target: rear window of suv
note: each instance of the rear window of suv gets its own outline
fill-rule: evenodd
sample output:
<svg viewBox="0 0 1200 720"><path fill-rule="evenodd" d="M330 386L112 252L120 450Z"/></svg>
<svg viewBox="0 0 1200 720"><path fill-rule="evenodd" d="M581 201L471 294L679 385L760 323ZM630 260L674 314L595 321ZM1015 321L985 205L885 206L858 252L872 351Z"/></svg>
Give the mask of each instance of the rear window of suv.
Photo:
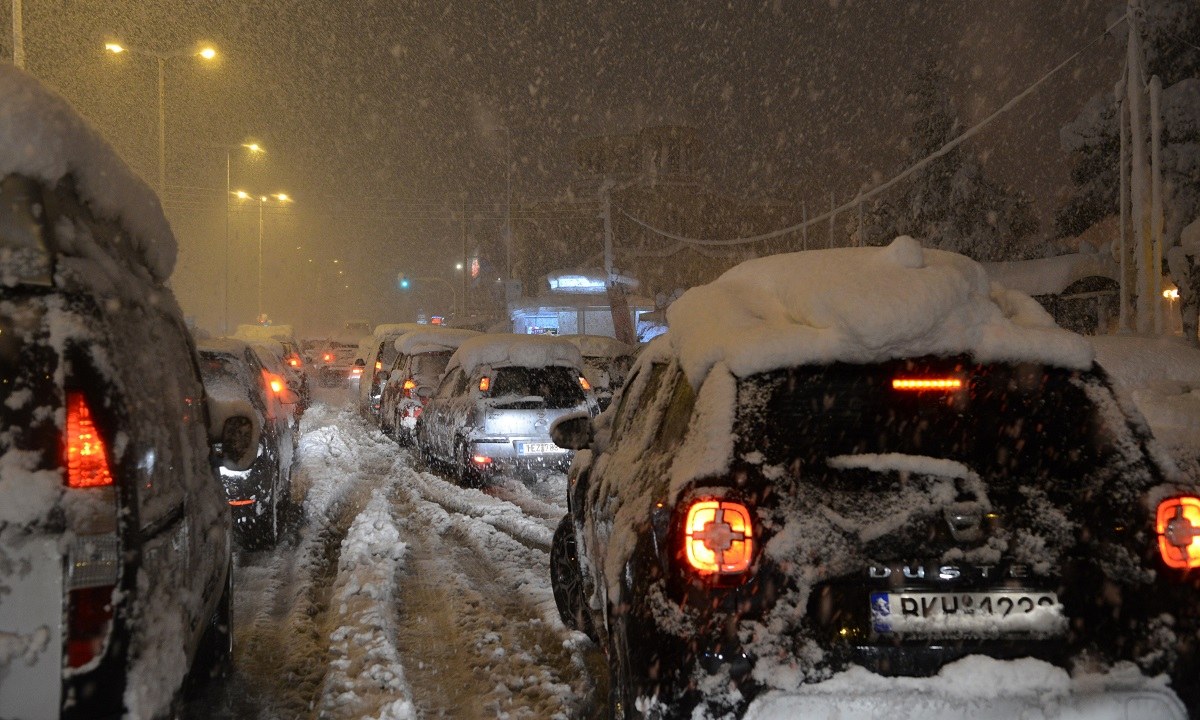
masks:
<svg viewBox="0 0 1200 720"><path fill-rule="evenodd" d="M516 397L521 398L542 398L547 408L563 408L572 407L584 401L585 396L578 379L578 373L571 368L561 367L540 367L536 368L514 367L507 367L496 370L490 394L494 398Z"/></svg>
<svg viewBox="0 0 1200 720"><path fill-rule="evenodd" d="M739 436L746 441L744 452L760 451L767 465L822 467L832 456L894 453L958 461L980 475L991 487L1033 483L1064 490L1100 470L1140 459L1130 452L1132 437L1113 404L1107 417L1096 401L1112 395L1095 374L1035 365L980 364L965 360L927 359L870 365L837 364L772 372L743 380L739 393ZM899 390L892 387L894 380L961 380L959 390ZM1130 457L1118 457L1121 446Z"/></svg>

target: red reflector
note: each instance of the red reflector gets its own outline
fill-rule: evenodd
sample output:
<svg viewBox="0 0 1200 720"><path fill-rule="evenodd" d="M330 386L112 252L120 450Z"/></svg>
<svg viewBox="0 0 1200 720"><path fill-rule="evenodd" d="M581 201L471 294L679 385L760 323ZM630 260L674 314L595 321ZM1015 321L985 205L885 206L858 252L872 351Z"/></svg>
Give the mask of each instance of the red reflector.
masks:
<svg viewBox="0 0 1200 720"><path fill-rule="evenodd" d="M964 382L959 378L895 378L892 382L893 389L903 391L932 391L947 392L961 390Z"/></svg>
<svg viewBox="0 0 1200 720"><path fill-rule="evenodd" d="M750 567L753 551L752 526L749 510L743 504L731 502L710 500L694 502L688 510L685 526L685 549L688 562L693 569L702 574L737 574L746 572Z"/></svg>
<svg viewBox="0 0 1200 720"><path fill-rule="evenodd" d="M255 499L240 499L236 500L229 500L228 503L230 506L239 507L251 505L255 503Z"/></svg>
<svg viewBox="0 0 1200 720"><path fill-rule="evenodd" d="M68 390L66 399L67 407L66 451L67 483L70 488L79 488L108 486L113 484L113 479L111 474L104 444L95 425L89 408L81 392Z"/></svg>
<svg viewBox="0 0 1200 720"><path fill-rule="evenodd" d="M487 392L490 388L490 377L486 376L480 377L479 386L479 390L483 392Z"/></svg>
<svg viewBox="0 0 1200 720"><path fill-rule="evenodd" d="M578 378L582 389L586 391L591 391L592 387L588 380L585 377L581 376Z"/></svg>
<svg viewBox="0 0 1200 720"><path fill-rule="evenodd" d="M1164 500L1158 505L1156 523L1160 554L1164 563L1169 567L1179 569L1191 569L1200 567L1200 498L1185 496Z"/></svg>
<svg viewBox="0 0 1200 720"><path fill-rule="evenodd" d="M493 459L489 456L477 455L472 455L472 462L479 465L487 465L492 463Z"/></svg>
<svg viewBox="0 0 1200 720"><path fill-rule="evenodd" d="M66 660L68 668L78 668L84 666L103 653L110 632L113 615L112 596L114 587L110 585L83 589L71 590L68 599L67 637Z"/></svg>

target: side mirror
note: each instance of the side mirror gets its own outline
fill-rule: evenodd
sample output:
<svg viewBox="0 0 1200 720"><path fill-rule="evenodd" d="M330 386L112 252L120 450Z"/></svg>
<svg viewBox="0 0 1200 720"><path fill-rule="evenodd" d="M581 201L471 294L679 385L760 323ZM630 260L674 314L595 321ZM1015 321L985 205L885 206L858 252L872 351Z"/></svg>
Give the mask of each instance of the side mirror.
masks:
<svg viewBox="0 0 1200 720"><path fill-rule="evenodd" d="M564 449L575 450L587 449L593 441L593 432L590 415L586 412L578 412L562 416L551 425L550 432L551 438L556 445Z"/></svg>
<svg viewBox="0 0 1200 720"><path fill-rule="evenodd" d="M213 452L227 470L238 472L249 470L257 458L261 430L257 421L257 414L248 401L242 400L218 403L209 398L210 420L209 434Z"/></svg>

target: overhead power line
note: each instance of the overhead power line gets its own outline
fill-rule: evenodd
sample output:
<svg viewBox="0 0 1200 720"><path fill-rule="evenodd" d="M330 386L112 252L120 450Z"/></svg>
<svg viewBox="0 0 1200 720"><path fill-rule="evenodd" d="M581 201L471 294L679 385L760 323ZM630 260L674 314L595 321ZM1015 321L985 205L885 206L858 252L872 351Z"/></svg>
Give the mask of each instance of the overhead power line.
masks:
<svg viewBox="0 0 1200 720"><path fill-rule="evenodd" d="M621 208L621 213L638 225L661 236L691 245L706 246L728 246L748 244L782 237L822 223L874 197L927 166L935 160L945 155L972 137L998 117L1007 112L1028 96L1046 81L1102 40L1121 23L1127 19L1127 12L1083 47L1061 62L994 112L926 157L906 169L897 175L866 192L858 195L852 200L825 213L795 225L758 235L724 240L692 238L658 228L635 217Z"/></svg>

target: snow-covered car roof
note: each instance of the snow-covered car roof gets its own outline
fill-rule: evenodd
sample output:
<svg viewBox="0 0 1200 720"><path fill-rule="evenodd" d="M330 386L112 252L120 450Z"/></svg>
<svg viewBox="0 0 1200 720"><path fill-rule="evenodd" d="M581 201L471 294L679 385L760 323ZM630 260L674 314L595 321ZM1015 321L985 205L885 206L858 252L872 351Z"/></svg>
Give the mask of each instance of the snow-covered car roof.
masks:
<svg viewBox="0 0 1200 720"><path fill-rule="evenodd" d="M613 358L632 355L634 350L629 344L621 342L612 337L591 335L560 335L559 337L573 343L578 347L585 358Z"/></svg>
<svg viewBox="0 0 1200 720"><path fill-rule="evenodd" d="M296 342L293 325L274 325L266 326L255 324L239 324L233 336L236 338L251 341L261 341L270 340Z"/></svg>
<svg viewBox="0 0 1200 720"><path fill-rule="evenodd" d="M376 326L372 334L373 337L383 339L389 337L394 337L406 333L419 330L427 329L431 326L425 324L415 323L402 323L380 324Z"/></svg>
<svg viewBox="0 0 1200 720"><path fill-rule="evenodd" d="M426 329L406 333L395 340L395 348L401 354L408 355L427 352L434 352L450 350L455 350L468 339L480 336L478 332L470 330L445 328L441 329L434 329L430 326L425 326Z"/></svg>
<svg viewBox="0 0 1200 720"><path fill-rule="evenodd" d="M968 354L981 361L1030 361L1077 369L1090 368L1094 353L1087 339L1057 327L1048 313L1029 296L991 283L980 264L959 254L922 248L915 239L903 235L885 247L843 248L792 253L754 259L734 267L709 284L689 289L667 310L670 344L694 388L700 386L712 366L723 362L734 376L742 377L785 367L836 362L867 363L913 356Z"/></svg>
<svg viewBox="0 0 1200 720"><path fill-rule="evenodd" d="M582 368L582 357L577 347L568 341L552 336L539 336L512 334L487 334L465 340L458 348L448 363L447 373L460 366L467 374L472 374L478 366L487 366L495 368L512 366L531 367L563 366L578 369Z"/></svg>
<svg viewBox="0 0 1200 720"><path fill-rule="evenodd" d="M170 276L176 260L177 244L155 192L133 172L100 135L66 100L42 85L38 80L9 64L0 64L0 178L17 175L40 181L53 188L70 175L81 198L98 218L116 222L131 234L127 237L121 236L108 247L99 247L81 236L56 248L59 253L73 257L94 259L98 251L138 275L148 275L153 282L162 283Z"/></svg>

